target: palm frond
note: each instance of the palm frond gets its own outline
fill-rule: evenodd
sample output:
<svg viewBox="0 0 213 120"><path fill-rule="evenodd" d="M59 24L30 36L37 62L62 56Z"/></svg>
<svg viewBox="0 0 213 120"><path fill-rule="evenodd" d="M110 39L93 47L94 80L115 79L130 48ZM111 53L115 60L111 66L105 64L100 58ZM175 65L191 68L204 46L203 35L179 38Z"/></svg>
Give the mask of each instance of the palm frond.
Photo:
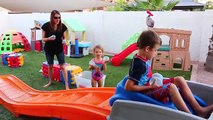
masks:
<svg viewBox="0 0 213 120"><path fill-rule="evenodd" d="M156 0L156 5L161 8L164 6L165 0Z"/></svg>
<svg viewBox="0 0 213 120"><path fill-rule="evenodd" d="M167 6L165 6L164 10L170 10L181 1L177 0L173 0L169 2Z"/></svg>

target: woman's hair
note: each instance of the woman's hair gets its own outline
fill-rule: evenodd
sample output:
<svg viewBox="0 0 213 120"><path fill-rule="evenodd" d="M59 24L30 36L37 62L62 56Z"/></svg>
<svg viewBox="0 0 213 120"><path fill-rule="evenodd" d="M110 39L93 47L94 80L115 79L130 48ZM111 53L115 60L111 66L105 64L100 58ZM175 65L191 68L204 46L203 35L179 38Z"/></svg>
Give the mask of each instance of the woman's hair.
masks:
<svg viewBox="0 0 213 120"><path fill-rule="evenodd" d="M93 52L94 53L96 49L100 49L103 53L104 51L104 50L102 46L100 45L96 45L95 47L94 45Z"/></svg>
<svg viewBox="0 0 213 120"><path fill-rule="evenodd" d="M157 33L152 30L145 30L147 31L143 31L139 37L137 41L137 47L140 49L142 49L146 47L147 46L151 47L150 48L150 49L154 48L156 44L162 45L160 44L162 44L161 38L157 35Z"/></svg>
<svg viewBox="0 0 213 120"><path fill-rule="evenodd" d="M50 18L50 26L49 30L52 32L56 30L54 30L54 18L56 14L57 14L61 16L59 11L55 10L54 9L51 13ZM56 31L61 31L62 30L62 26L61 19L60 17L60 21L57 27L57 30Z"/></svg>

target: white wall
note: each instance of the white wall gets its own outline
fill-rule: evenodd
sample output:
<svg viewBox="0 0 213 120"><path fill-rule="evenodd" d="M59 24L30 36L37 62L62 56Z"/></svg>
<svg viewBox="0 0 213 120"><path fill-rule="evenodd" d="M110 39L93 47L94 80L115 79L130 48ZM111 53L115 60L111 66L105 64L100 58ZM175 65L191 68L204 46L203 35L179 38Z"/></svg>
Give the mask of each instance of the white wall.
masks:
<svg viewBox="0 0 213 120"><path fill-rule="evenodd" d="M207 56L208 47L210 38L212 37L213 31L213 26L212 28L213 22L213 11L206 11L203 17L203 21L201 25L202 26L199 34L201 34L200 45L200 49L199 54L200 52L199 56L200 54L199 58L199 61L205 61Z"/></svg>
<svg viewBox="0 0 213 120"><path fill-rule="evenodd" d="M33 14L9 14L8 16L8 20L5 22L9 25L8 26L7 30L15 30L20 32L24 34L27 39L30 40L31 38L31 33L30 28L32 28L34 24L33 22L32 15Z"/></svg>
<svg viewBox="0 0 213 120"><path fill-rule="evenodd" d="M121 47L124 42L131 36L136 32L140 32L147 29L146 24L146 19L147 13L143 11L139 12L107 12L98 11L94 12L72 13L62 13L62 19L69 18L76 19L85 26L87 30L86 35L86 39L92 42L93 45L100 44L104 47L105 51L113 53L117 53L121 52ZM211 37L213 29L211 27L213 19L213 11L201 11L196 12L184 11L171 11L169 12L153 12L154 16L152 17L155 22L155 27L160 28L171 28L187 30L191 30L192 32L190 44L190 48L191 58L194 61L198 61L205 62L206 56L208 50L209 38ZM22 14L7 14L1 12L0 14L2 17L0 20L1 25L0 26L0 34L7 30L15 29L16 30L23 33L30 41L30 28L32 28L34 24L34 20L49 20L49 13L44 13Z"/></svg>
<svg viewBox="0 0 213 120"><path fill-rule="evenodd" d="M0 22L0 35L8 29L8 24L10 23L7 22L8 16L9 15L5 12L0 12L0 17L1 15Z"/></svg>

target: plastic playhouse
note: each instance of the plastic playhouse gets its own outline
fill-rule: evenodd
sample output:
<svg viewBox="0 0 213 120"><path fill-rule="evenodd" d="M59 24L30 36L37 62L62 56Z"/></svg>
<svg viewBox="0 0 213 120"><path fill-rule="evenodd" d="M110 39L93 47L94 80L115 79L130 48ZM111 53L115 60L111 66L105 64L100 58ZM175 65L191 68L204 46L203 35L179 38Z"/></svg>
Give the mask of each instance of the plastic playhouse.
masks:
<svg viewBox="0 0 213 120"><path fill-rule="evenodd" d="M153 28L153 29L160 37L163 36L167 36L169 39L169 44L164 44L158 49L157 56L153 59L152 64L152 69L157 70L180 70L189 71L191 68L191 61L190 57L189 48L190 41L191 31L182 30L172 29ZM161 40L164 41L164 39Z"/></svg>
<svg viewBox="0 0 213 120"><path fill-rule="evenodd" d="M67 51L64 53L68 53L66 55L70 57L82 57L89 54L89 49L87 49L91 46L91 42L86 42L86 29L78 20L72 19L66 19L62 21L64 22L63 23L67 26L68 30L67 32L66 30L66 39ZM80 32L81 34L81 41L79 36L78 38L76 34Z"/></svg>
<svg viewBox="0 0 213 120"><path fill-rule="evenodd" d="M11 52L17 52L26 51L30 51L30 45L27 39L22 33L14 31L9 31L11 32L6 32L0 36L0 54Z"/></svg>
<svg viewBox="0 0 213 120"><path fill-rule="evenodd" d="M34 20L34 26L35 27L31 28L31 50L34 50L38 52L44 51L43 50L44 44L43 46L42 39L41 28L43 24L47 22L48 21L42 21Z"/></svg>

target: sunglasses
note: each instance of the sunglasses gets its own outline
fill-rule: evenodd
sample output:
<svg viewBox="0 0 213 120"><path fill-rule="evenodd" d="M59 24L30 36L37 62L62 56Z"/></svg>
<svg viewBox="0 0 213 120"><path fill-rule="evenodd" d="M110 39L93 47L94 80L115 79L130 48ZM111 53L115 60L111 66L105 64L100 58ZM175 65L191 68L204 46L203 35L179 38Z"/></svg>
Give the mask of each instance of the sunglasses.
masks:
<svg viewBox="0 0 213 120"><path fill-rule="evenodd" d="M61 19L61 17L52 17L55 19Z"/></svg>

